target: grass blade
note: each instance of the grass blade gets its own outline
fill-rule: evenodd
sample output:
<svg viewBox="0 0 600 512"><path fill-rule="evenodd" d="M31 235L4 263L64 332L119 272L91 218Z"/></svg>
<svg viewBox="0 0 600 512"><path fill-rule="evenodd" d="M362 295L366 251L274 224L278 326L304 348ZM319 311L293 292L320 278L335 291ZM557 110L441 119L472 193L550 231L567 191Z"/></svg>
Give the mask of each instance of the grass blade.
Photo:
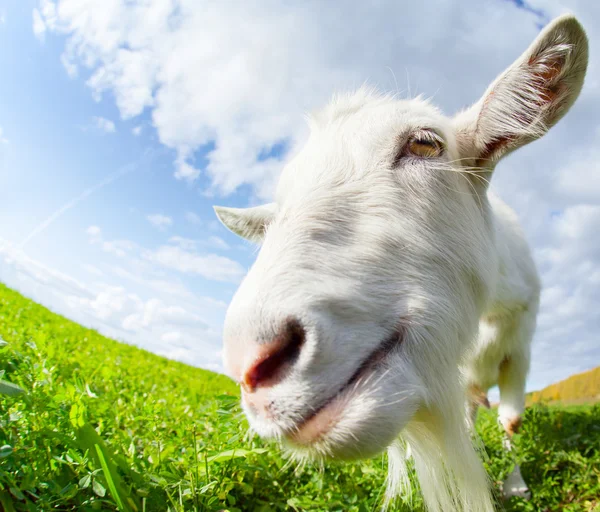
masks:
<svg viewBox="0 0 600 512"><path fill-rule="evenodd" d="M110 492L117 504L119 510L124 511L128 509L124 504L118 491L115 484L112 473L108 465L101 447L97 443L95 447L97 455L99 460Z"/></svg>

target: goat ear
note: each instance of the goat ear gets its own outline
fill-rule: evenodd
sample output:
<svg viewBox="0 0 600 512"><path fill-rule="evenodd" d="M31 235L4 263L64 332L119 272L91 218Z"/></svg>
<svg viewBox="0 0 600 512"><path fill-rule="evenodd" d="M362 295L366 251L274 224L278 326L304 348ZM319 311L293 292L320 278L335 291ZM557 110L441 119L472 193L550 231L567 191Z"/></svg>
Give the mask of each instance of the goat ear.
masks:
<svg viewBox="0 0 600 512"><path fill-rule="evenodd" d="M565 15L556 19L547 26L520 58L493 82L479 101L473 106L457 115L454 120L455 133L461 157L472 160L476 167L491 170L501 158L518 148L540 137L564 116L577 98L582 87L588 62L588 41L583 28L573 15Z"/></svg>
<svg viewBox="0 0 600 512"><path fill-rule="evenodd" d="M273 218L275 210L275 202L251 208L232 208L215 206L214 209L217 216L222 223L230 230L234 233L250 241L257 243L262 242L266 228Z"/></svg>

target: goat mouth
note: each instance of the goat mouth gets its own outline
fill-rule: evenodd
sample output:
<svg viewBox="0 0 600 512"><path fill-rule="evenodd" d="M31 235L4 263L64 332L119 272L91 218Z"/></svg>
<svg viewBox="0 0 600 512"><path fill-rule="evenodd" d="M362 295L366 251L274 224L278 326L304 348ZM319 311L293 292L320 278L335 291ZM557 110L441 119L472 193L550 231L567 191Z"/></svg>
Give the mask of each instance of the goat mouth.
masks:
<svg viewBox="0 0 600 512"><path fill-rule="evenodd" d="M399 348L404 340L405 334L404 329L400 328L382 341L377 347L359 366L350 378L337 391L321 402L321 404L313 410L296 424L293 430L287 433L286 437L296 445L309 445L317 441L333 427L342 413L345 405L351 398L353 392L352 387L359 382L361 378L372 372L386 360L388 356Z"/></svg>

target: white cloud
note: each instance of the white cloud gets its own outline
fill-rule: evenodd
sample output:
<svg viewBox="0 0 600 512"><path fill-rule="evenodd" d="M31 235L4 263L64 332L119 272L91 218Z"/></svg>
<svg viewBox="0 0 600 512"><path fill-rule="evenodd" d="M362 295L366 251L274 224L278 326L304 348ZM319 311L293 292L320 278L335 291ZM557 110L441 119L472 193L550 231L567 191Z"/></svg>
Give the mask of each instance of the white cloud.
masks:
<svg viewBox="0 0 600 512"><path fill-rule="evenodd" d="M189 312L181 306L167 306L159 299L154 298L146 302L139 311L126 317L123 323L123 327L129 330L137 330L141 327L148 327L155 324L161 324L159 325L169 324L173 326L186 326L190 325L205 328L209 327L196 315Z"/></svg>
<svg viewBox="0 0 600 512"><path fill-rule="evenodd" d="M185 217L186 221L191 224L195 226L199 226L207 229L214 232L218 231L222 229L222 225L217 219L213 217L209 220L204 220L197 214L193 212L186 212Z"/></svg>
<svg viewBox="0 0 600 512"><path fill-rule="evenodd" d="M220 370L220 332L218 319L215 327L203 318L220 318L222 314L216 316L216 311L223 311L224 305L221 301L197 296L188 292L185 296L179 292L173 295L162 293L163 288L155 289L161 296L144 296L130 291L125 287L106 284L86 285L31 258L10 243L0 239L0 281L41 303L50 305L53 310L89 327L95 328L105 335L141 346L156 353L181 360L188 363ZM87 264L85 268L95 274L96 267Z"/></svg>
<svg viewBox="0 0 600 512"><path fill-rule="evenodd" d="M186 250L195 250L199 244L198 240L191 239L179 236L174 236L169 239L169 243L180 247Z"/></svg>
<svg viewBox="0 0 600 512"><path fill-rule="evenodd" d="M135 117L149 108L161 142L176 150L175 177L191 182L201 174L193 159L194 151L211 141L215 142L206 171L214 191L230 192L245 183L251 184L259 195L268 196L281 166L277 158L261 158L265 151L284 140L293 148L307 133L302 118L305 110L311 110L323 103L336 88L357 88L366 78L392 90L395 82L387 67L403 72L407 67L428 86L426 94L448 85L448 76L463 76L453 92L462 91L450 106L455 108L476 97L467 93L480 91L480 79L470 80L475 68L482 75L497 67L496 59L487 59L486 55L517 55L535 33L535 16L507 3L469 1L460 12L454 5L439 1L418 3L407 10L402 3L390 1L374 5L357 2L350 8L306 2L292 8L283 3L265 5L238 1L210 6L191 2L165 0L119 3L107 10L104 0L88 0L80 2L60 2L61 8L45 19L51 30L68 36L64 57L69 64L89 67L93 76L87 82L95 95L112 92L123 118ZM511 26L511 32L499 32L500 25ZM429 16L434 5L436 17ZM452 60L446 57L451 48Z"/></svg>
<svg viewBox="0 0 600 512"><path fill-rule="evenodd" d="M195 168L184 160L182 159L178 159L177 164L177 168L174 175L177 179L183 180L188 182L192 182L196 180L200 174L200 170Z"/></svg>
<svg viewBox="0 0 600 512"><path fill-rule="evenodd" d="M559 167L555 174L556 185L555 186L557 192L562 195L568 196L571 201L594 202L598 202L600 197L600 128L596 133L592 143L590 147L581 152L577 152L569 161Z"/></svg>
<svg viewBox="0 0 600 512"><path fill-rule="evenodd" d="M228 247L226 243L217 237L210 237L205 241L176 236L170 237L168 245L163 245L154 250L141 247L130 240L106 240L102 235L102 230L96 226L90 226L86 231L89 236L90 244L99 246L103 251L123 259L133 267L143 270L146 274L141 280L149 286L154 282L157 289L165 290L169 287L164 281L150 278L159 274L158 268L162 268L186 274L197 275L209 280L236 283L240 281L246 271L239 263L231 259L214 254L205 254L197 251L200 246L224 249ZM135 280L135 276L118 266L120 276ZM159 222L159 226L164 225Z"/></svg>
<svg viewBox="0 0 600 512"><path fill-rule="evenodd" d="M86 231L86 232L90 237L95 238L99 237L101 234L101 230L98 226L92 225L94 226L89 226Z"/></svg>
<svg viewBox="0 0 600 512"><path fill-rule="evenodd" d="M179 236L174 236L169 239L169 243L176 245L187 250L195 250L198 246L202 246L222 250L229 250L230 246L221 238L217 236L210 236L204 240L191 239Z"/></svg>
<svg viewBox="0 0 600 512"><path fill-rule="evenodd" d="M95 317L103 321L113 320L115 317L119 318L122 314L140 307L141 299L135 295L127 293L123 287L107 287L91 298L89 298L73 295L67 297L67 303L72 309L76 309L80 308Z"/></svg>
<svg viewBox="0 0 600 512"><path fill-rule="evenodd" d="M86 297L92 296L85 287L76 280L33 259L9 242L0 238L0 280L10 286L27 287L31 296L37 301L52 305L55 297L68 294L76 294Z"/></svg>
<svg viewBox="0 0 600 512"><path fill-rule="evenodd" d="M88 263L84 263L83 265L82 263L82 268L87 272L96 276L102 276L105 274L96 266Z"/></svg>
<svg viewBox="0 0 600 512"><path fill-rule="evenodd" d="M600 240L600 205L579 204L565 209L561 214L555 215L551 223L546 244L535 252L542 275L543 285L541 307L533 356L533 370L535 378L543 384L559 380L576 371L580 371L597 365L600 358L598 339L600 328ZM560 353L560 361L556 360Z"/></svg>
<svg viewBox="0 0 600 512"><path fill-rule="evenodd" d="M35 35L39 40L43 42L45 38L46 29L46 25L38 9L34 8L32 13L33 23L33 31Z"/></svg>
<svg viewBox="0 0 600 512"><path fill-rule="evenodd" d="M0 127L0 144L8 144L9 141L3 135L3 130L1 126Z"/></svg>
<svg viewBox="0 0 600 512"><path fill-rule="evenodd" d="M135 136L139 136L142 132L142 127L143 126L139 125L132 128L132 134Z"/></svg>
<svg viewBox="0 0 600 512"><path fill-rule="evenodd" d="M240 264L228 258L212 254L203 255L185 249L180 246L164 245L153 251L147 251L143 253L143 257L149 261L159 264L167 268L179 271L187 274L198 275L211 280L238 283L246 272Z"/></svg>
<svg viewBox="0 0 600 512"><path fill-rule="evenodd" d="M99 246L104 252L109 253L122 258L135 249L138 246L130 240L105 240L102 235L102 230L97 226L89 226L86 231L89 237L90 244Z"/></svg>
<svg viewBox="0 0 600 512"><path fill-rule="evenodd" d="M195 225L200 225L202 224L202 220L200 216L193 212L186 212L185 217L188 222Z"/></svg>
<svg viewBox="0 0 600 512"><path fill-rule="evenodd" d="M121 262L128 266L128 269L118 265L110 267L111 273L122 281L124 279L132 283L146 287L158 294L180 300L184 299L189 302L194 298L198 299L181 281L170 275L168 279L161 275L142 261L136 257L132 257L129 261ZM203 302L207 302L208 298L202 298Z"/></svg>
<svg viewBox="0 0 600 512"><path fill-rule="evenodd" d="M590 252L597 253L600 249L600 237L596 236L600 231L597 229L600 225L600 204L592 205L580 204L569 208L559 217L556 223L556 231L559 236L564 239L569 239L571 247L575 247L584 254L590 246L594 249Z"/></svg>
<svg viewBox="0 0 600 512"><path fill-rule="evenodd" d="M66 35L63 63L73 77L79 68L87 68L92 76L87 82L94 95L113 94L123 119L149 113L161 143L175 150L175 177L188 181L206 177L210 193L225 194L249 184L255 195L268 199L282 164L279 157L259 158L283 140L291 155L305 136L302 114L321 106L336 89L354 89L367 80L386 90L396 90L396 74L402 88L415 90L431 97L449 114L477 99L489 82L524 50L538 31L538 25L569 9L576 13L587 28L592 50L600 45L600 3L587 1L529 0L526 4L545 12L542 18L510 1L472 0L459 3L434 0L413 3L409 10L402 1L356 2L343 8L337 3L320 2L284 3L221 2L210 6L183 0L113 2L108 8L105 0L89 0L52 2L44 0L39 9L49 31ZM537 388L598 363L598 297L598 223L594 207L600 203L600 135L596 126L600 113L600 69L592 61L582 94L572 111L543 140L515 153L499 166L493 181L494 186L519 214L535 252L545 288L534 352L530 386ZM202 242L185 246L181 239L154 251L140 249L146 262L187 274L218 276L233 283L243 272L240 265L223 257L196 253ZM200 169L194 158L197 149L211 147L206 168ZM198 215L188 211L186 221L206 227ZM174 352L186 358L186 348Z"/></svg>
<svg viewBox="0 0 600 512"><path fill-rule="evenodd" d="M147 216L147 220L155 227L161 230L163 230L169 227L174 223L171 217L160 214L151 214Z"/></svg>
<svg viewBox="0 0 600 512"><path fill-rule="evenodd" d="M217 236L210 236L207 241L207 245L208 245L217 249L226 250L230 249L230 246L221 238Z"/></svg>
<svg viewBox="0 0 600 512"><path fill-rule="evenodd" d="M94 116L93 119L94 126L100 130L106 133L114 133L116 130L115 123L112 121L103 117Z"/></svg>
<svg viewBox="0 0 600 512"><path fill-rule="evenodd" d="M104 241L101 243L101 247L104 252L110 253L115 255L119 257L124 257L132 250L136 247L136 244L129 240L112 240L110 241Z"/></svg>
<svg viewBox="0 0 600 512"><path fill-rule="evenodd" d="M78 75L78 68L76 64L71 60L67 58L67 56L63 54L60 59L60 60L68 75L72 79L77 77Z"/></svg>
<svg viewBox="0 0 600 512"><path fill-rule="evenodd" d="M175 343L182 339L182 333L178 331L171 331L162 335L161 340L167 343Z"/></svg>

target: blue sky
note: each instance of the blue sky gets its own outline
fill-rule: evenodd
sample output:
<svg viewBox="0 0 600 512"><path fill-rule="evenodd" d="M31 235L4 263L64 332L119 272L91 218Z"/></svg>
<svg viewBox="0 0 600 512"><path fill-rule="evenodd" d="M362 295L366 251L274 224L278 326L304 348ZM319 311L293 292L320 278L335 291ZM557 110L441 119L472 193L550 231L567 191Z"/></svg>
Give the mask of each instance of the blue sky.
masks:
<svg viewBox="0 0 600 512"><path fill-rule="evenodd" d="M143 282L148 277L178 283L193 295L210 297L216 304L202 313L210 318L198 320L218 328L223 318L225 305L252 258L252 249L220 227L214 217L211 200L205 196L208 181L201 177L192 184L173 179L174 151L159 143L148 111L133 119L123 120L109 93L97 102L86 87L83 78L70 78L61 61L65 40L59 37L36 37L32 28L32 11L37 4L24 2L3 8L0 29L0 64L10 79L0 82L2 134L0 187L3 191L3 207L0 211L0 237L11 245L13 251L23 251L29 257L85 286L92 286L92 295L107 287L120 288L147 301L157 294ZM234 269L212 280L194 272L176 272L167 267L129 273L135 265L132 254L122 257L105 245L119 240L127 252L157 249L164 246L181 248L181 244L168 243L176 237L185 238L189 244L201 246L193 255L220 257ZM76 303L68 308L61 293L54 294L31 279L20 279L5 262L3 280L40 300L52 308L123 339L146 346L145 338L119 328L118 320L111 321L110 315L77 311ZM235 193L219 201L223 204L246 203L247 199ZM212 334L208 350L214 352L218 344L218 334ZM93 226L102 232L97 241L88 232ZM218 357L211 357L206 364L212 367L219 367ZM203 153L197 150L193 160L202 163ZM165 308L174 301L168 295L164 300ZM179 356L192 362L204 363L200 360ZM119 292L110 298L117 301ZM229 256L235 250L235 261Z"/></svg>
<svg viewBox="0 0 600 512"><path fill-rule="evenodd" d="M288 4L273 2L257 7L244 2L215 4L177 0L134 1L110 0L0 1L0 171L0 279L55 310L114 337L193 364L220 370L220 332L227 304L257 250L229 233L216 222L211 205L249 206L270 199L279 171L307 135L302 113L321 107L335 90L350 90L368 81L383 90L409 95L423 93L450 114L476 100L489 82L525 49L542 25L568 8L578 14L588 30L592 47L592 62L582 96L573 111L545 138L515 154L499 167L493 187L520 214L545 284L529 388L534 389L600 363L599 331L600 233L600 129L600 74L594 64L594 48L600 44L600 9L592 2L486 0L460 3L434 0L421 3L381 2L374 8L358 2L353 9L315 2Z"/></svg>

